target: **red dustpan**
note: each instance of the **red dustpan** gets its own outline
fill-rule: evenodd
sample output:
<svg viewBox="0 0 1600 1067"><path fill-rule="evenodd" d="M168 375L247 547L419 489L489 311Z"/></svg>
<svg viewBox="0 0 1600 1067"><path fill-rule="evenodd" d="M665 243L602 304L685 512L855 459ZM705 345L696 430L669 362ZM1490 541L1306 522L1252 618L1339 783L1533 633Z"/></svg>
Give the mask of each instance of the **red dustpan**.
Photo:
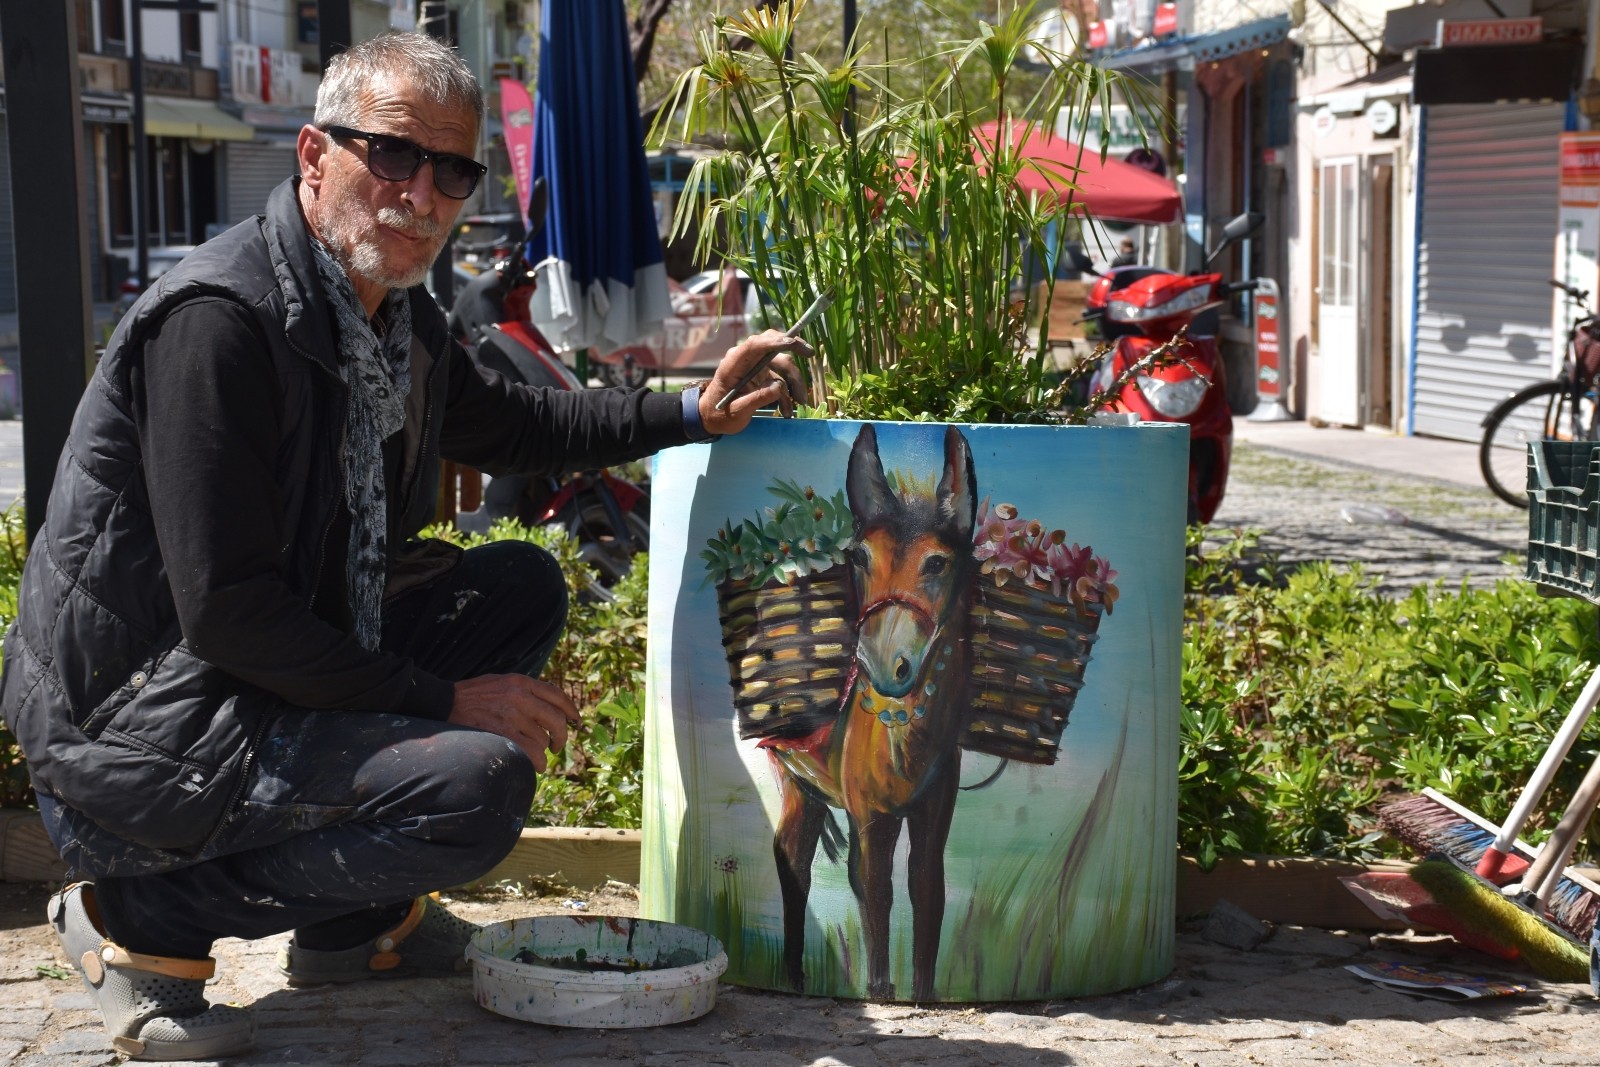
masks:
<svg viewBox="0 0 1600 1067"><path fill-rule="evenodd" d="M1397 917L1408 923L1449 934L1462 944L1497 958L1510 961L1520 958L1519 949L1466 926L1446 908L1435 901L1429 892L1410 878L1407 872L1368 872L1340 880L1349 890L1382 917Z"/></svg>

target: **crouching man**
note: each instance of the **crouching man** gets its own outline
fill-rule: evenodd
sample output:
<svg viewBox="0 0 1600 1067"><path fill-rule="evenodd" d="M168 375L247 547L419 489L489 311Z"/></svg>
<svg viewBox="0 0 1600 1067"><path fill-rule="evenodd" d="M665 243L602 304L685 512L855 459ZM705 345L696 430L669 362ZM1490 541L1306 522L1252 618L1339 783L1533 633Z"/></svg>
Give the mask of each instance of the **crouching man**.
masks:
<svg viewBox="0 0 1600 1067"><path fill-rule="evenodd" d="M213 941L294 932L280 963L290 985L461 972L472 927L425 895L484 875L514 844L548 751L560 750L578 711L557 687L536 680L565 622L564 581L550 556L528 543L499 543L464 552L414 536L433 515L441 456L496 473L547 473L615 464L673 445L744 429L756 409L800 395L792 360L783 353L721 412L715 406L749 368L798 344L772 331L732 348L704 390L552 392L515 385L476 367L455 343L421 282L486 169L473 158L484 112L480 88L454 51L420 34L389 34L350 48L331 64L297 146L299 174L273 192L265 212L200 247L152 288L122 321L78 409L22 584L18 619L6 638L0 712L23 746L48 832L80 881L50 900L49 919L96 1000L117 1050L139 1059L214 1058L247 1049L255 1032L251 1011L204 1001Z"/></svg>

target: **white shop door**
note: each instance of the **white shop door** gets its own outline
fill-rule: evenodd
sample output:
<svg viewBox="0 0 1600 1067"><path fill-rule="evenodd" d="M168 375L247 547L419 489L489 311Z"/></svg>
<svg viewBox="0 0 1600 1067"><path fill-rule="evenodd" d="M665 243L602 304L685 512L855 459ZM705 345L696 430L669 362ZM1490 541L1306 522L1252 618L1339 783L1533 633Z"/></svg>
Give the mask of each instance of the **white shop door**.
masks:
<svg viewBox="0 0 1600 1067"><path fill-rule="evenodd" d="M1360 425L1361 363L1357 306L1359 238L1358 159L1351 157L1321 161L1320 170L1318 309L1318 356L1321 365L1318 416L1332 423Z"/></svg>

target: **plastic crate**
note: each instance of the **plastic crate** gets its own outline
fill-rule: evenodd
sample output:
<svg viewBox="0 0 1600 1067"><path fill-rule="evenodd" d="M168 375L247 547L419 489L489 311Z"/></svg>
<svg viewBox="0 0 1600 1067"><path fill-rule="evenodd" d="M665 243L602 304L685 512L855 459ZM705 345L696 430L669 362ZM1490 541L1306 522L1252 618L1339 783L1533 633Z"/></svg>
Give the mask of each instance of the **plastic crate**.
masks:
<svg viewBox="0 0 1600 1067"><path fill-rule="evenodd" d="M1600 444L1593 442L1540 441L1529 441L1528 481L1529 521L1527 577L1546 593L1571 596L1600 603Z"/></svg>

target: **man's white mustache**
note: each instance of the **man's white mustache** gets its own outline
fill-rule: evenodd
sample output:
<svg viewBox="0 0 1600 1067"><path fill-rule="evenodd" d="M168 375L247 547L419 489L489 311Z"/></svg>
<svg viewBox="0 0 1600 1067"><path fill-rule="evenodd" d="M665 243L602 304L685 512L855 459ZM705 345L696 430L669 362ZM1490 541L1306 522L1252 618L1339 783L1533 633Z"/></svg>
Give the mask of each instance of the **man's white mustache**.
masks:
<svg viewBox="0 0 1600 1067"><path fill-rule="evenodd" d="M380 224L409 234L416 237L429 239L437 237L443 230L437 220L417 216L398 208L386 207L378 210L377 217Z"/></svg>

